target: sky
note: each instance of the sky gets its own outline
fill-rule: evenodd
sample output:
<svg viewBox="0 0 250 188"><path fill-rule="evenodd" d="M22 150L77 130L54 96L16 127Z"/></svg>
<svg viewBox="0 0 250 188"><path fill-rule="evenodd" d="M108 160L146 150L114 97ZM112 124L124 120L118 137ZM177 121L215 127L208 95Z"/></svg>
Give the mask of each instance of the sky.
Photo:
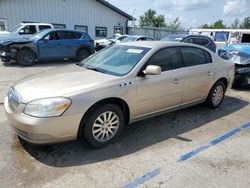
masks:
<svg viewBox="0 0 250 188"><path fill-rule="evenodd" d="M116 6L122 10L135 17L138 24L139 17L145 13L150 8L156 10L157 14L161 14L165 16L166 22L171 22L174 18L179 17L182 23L185 28L196 28L206 23L211 24L219 19L223 20L225 24L230 25L238 17L241 21L246 17L250 16L250 0L106 0L110 3Z"/></svg>

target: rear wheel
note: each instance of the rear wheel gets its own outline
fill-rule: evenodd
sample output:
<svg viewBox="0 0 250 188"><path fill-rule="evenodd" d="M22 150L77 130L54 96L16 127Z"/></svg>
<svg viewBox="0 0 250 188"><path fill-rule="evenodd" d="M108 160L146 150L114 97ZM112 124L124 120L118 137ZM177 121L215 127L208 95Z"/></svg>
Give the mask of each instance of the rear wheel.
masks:
<svg viewBox="0 0 250 188"><path fill-rule="evenodd" d="M124 116L122 111L118 106L111 104L106 104L95 109L89 116L83 126L80 136L84 138L91 146L98 148L105 146L113 142L121 133L123 129L124 125Z"/></svg>
<svg viewBox="0 0 250 188"><path fill-rule="evenodd" d="M20 50L22 51L18 52L17 58L17 62L22 65L25 66L30 66L34 64L35 62L36 57L35 53L29 50Z"/></svg>
<svg viewBox="0 0 250 188"><path fill-rule="evenodd" d="M222 102L224 98L226 88L225 84L221 81L217 81L219 82L216 82L210 91L210 92L207 98L206 103L208 107L214 109L212 108L216 108L219 107Z"/></svg>
<svg viewBox="0 0 250 188"><path fill-rule="evenodd" d="M79 49L76 56L76 60L78 61L82 61L83 60L89 56L90 56L90 52L88 50L84 49Z"/></svg>

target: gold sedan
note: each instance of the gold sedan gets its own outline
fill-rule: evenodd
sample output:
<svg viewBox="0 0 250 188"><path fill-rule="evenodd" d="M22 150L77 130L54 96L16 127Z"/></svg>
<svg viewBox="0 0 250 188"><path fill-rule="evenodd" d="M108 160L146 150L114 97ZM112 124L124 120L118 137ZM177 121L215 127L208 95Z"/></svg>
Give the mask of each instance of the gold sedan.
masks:
<svg viewBox="0 0 250 188"><path fill-rule="evenodd" d="M149 41L151 42L134 42L115 45L99 52L86 59L82 63L37 74L19 81L10 88L4 104L7 117L10 124L21 138L31 143L44 144L72 140L82 137L94 147L102 147L114 141L122 132L124 125L143 119L196 104L205 102L211 108L217 108L222 102L226 89L231 87L234 76L234 66L232 62L223 60L214 53L203 47L191 44Z"/></svg>

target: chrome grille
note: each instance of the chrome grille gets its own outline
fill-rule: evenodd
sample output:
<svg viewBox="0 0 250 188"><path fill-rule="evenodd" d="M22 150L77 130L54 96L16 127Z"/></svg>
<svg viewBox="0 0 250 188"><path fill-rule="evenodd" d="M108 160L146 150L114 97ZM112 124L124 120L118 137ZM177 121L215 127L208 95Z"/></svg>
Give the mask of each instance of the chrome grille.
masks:
<svg viewBox="0 0 250 188"><path fill-rule="evenodd" d="M12 88L10 88L8 94L8 99L9 107L12 111L16 111L15 110L19 105L21 101L21 98L16 91Z"/></svg>

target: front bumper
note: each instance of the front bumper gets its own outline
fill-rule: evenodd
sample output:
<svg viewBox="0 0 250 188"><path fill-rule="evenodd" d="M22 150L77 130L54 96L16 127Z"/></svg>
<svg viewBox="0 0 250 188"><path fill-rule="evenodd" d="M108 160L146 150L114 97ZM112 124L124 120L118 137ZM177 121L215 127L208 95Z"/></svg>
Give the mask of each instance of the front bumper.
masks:
<svg viewBox="0 0 250 188"><path fill-rule="evenodd" d="M0 57L2 62L11 62L13 59L11 53L3 52L1 52Z"/></svg>
<svg viewBox="0 0 250 188"><path fill-rule="evenodd" d="M242 66L236 65L235 70L235 85L240 85L245 86L250 85L250 68L249 64L248 66Z"/></svg>
<svg viewBox="0 0 250 188"><path fill-rule="evenodd" d="M5 98L4 107L5 111L8 121L13 128L17 135L18 135L25 140L31 143L36 144L47 144L56 143L60 142L73 140L77 139L78 130L82 116L82 114L63 115L59 117L47 118L38 118L29 116L23 113L23 110L25 106L24 104L20 104L15 111L11 110L9 106L9 102L7 97Z"/></svg>

